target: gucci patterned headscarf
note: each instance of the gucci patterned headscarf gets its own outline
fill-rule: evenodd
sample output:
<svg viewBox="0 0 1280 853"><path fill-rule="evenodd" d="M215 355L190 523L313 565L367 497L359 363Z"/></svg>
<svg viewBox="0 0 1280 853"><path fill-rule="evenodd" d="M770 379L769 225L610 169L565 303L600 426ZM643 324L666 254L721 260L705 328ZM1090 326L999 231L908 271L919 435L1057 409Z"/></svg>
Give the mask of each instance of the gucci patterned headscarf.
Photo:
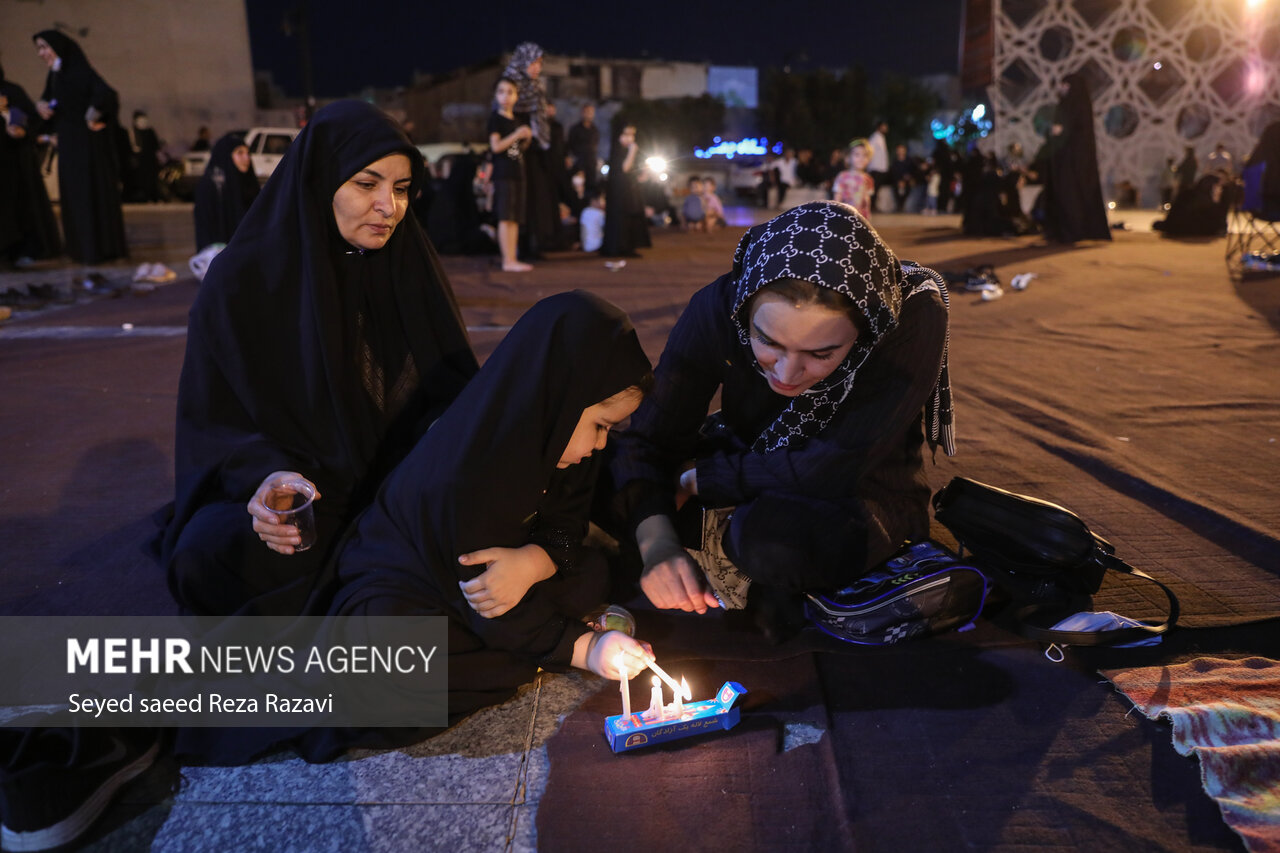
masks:
<svg viewBox="0 0 1280 853"><path fill-rule="evenodd" d="M905 260L901 263L868 223L849 205L827 201L803 204L747 231L735 251L733 274L736 284L732 315L740 342L749 347L749 329L744 307L761 288L780 279L800 279L834 290L850 298L866 322L867 334L860 334L844 361L830 375L799 396L756 438L752 450L766 454L820 434L852 390L858 371L882 339L897 326L905 301L919 293L936 291L950 310L946 284L938 273ZM925 410L926 435L933 450L941 446L949 457L955 453L954 422L948 366L949 332L937 384Z"/></svg>

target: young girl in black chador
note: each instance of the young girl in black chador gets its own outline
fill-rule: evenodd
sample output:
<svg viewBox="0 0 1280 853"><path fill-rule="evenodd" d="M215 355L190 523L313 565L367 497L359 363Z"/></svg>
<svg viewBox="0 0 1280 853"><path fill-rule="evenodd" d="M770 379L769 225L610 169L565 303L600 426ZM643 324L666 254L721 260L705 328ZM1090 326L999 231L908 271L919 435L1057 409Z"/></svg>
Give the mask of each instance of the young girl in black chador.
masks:
<svg viewBox="0 0 1280 853"><path fill-rule="evenodd" d="M435 614L449 616L449 707L451 718L503 700L534 677L538 668L562 669L574 665L614 679L613 657L620 648L637 652L638 644L617 632L597 635L581 619L605 598L608 583L604 561L583 552L592 493L608 431L635 411L652 379L651 368L628 318L611 304L580 291L543 299L519 320L468 387L391 475L338 558L338 589L332 613L370 616Z"/></svg>
<svg viewBox="0 0 1280 853"><path fill-rule="evenodd" d="M453 297L433 250L408 205L424 175L421 157L397 123L370 104L343 100L321 109L296 139L228 244L212 263L191 311L186 355L179 387L175 464L176 497L161 549L173 594L185 610L205 614L250 613L284 615L298 613L341 532L372 499L380 482L478 369ZM316 544L301 553L297 528L279 524L273 508L303 487L316 491Z"/></svg>
<svg viewBox="0 0 1280 853"><path fill-rule="evenodd" d="M922 464L925 441L953 453L949 381L946 368L948 315L945 287L937 275L898 259L854 208L833 201L799 206L747 232L735 253L733 270L694 295L671 334L657 370L656 386L621 437L611 466L624 533L633 532L642 564L641 587L655 607L702 611L722 604L743 607L749 597L764 602L791 601L793 592L839 588L891 555L905 540L927 537L929 487ZM725 508L705 530L704 547L691 556L677 534L677 507L694 495L706 507ZM706 408L719 389L723 408L708 419Z"/></svg>

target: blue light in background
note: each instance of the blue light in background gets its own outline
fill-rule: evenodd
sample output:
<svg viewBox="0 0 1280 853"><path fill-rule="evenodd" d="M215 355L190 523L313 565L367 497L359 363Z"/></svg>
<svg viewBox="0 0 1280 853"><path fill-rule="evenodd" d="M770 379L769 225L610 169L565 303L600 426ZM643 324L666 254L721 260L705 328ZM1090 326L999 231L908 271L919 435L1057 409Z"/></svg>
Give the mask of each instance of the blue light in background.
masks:
<svg viewBox="0 0 1280 853"><path fill-rule="evenodd" d="M719 137L714 137L715 144L708 148L695 147L694 152L695 157L701 159L709 159L716 156L722 156L728 159L732 159L736 156L762 156L769 152L767 137L754 138L748 137L735 142L723 140ZM778 142L774 146L775 153L781 153L782 143Z"/></svg>

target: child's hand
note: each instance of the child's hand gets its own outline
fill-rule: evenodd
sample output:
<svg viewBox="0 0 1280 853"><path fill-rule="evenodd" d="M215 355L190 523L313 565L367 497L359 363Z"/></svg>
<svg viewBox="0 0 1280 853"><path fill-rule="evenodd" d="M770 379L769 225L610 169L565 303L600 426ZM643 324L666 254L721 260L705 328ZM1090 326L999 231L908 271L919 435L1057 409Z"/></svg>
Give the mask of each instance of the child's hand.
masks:
<svg viewBox="0 0 1280 853"><path fill-rule="evenodd" d="M489 548L461 555L458 559L462 565L488 564L486 570L476 578L459 584L468 605L484 618L494 618L502 615L519 603L532 585L553 575L555 571L555 564L541 547L530 544L517 549L503 548Z"/></svg>
<svg viewBox="0 0 1280 853"><path fill-rule="evenodd" d="M589 670L605 678L613 680L620 680L624 674L617 669L620 662L628 680L646 667L648 662L654 658L649 644L637 640L622 632L614 630L598 634L582 635L587 639L588 645L584 662L574 661L575 665Z"/></svg>

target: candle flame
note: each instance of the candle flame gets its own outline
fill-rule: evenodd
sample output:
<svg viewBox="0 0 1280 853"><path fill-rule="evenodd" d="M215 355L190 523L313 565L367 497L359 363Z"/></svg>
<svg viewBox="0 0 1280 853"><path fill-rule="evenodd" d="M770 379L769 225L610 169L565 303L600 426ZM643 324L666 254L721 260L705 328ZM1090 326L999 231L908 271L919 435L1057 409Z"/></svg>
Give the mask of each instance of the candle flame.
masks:
<svg viewBox="0 0 1280 853"><path fill-rule="evenodd" d="M681 682L681 693L685 701L691 701L691 690L686 680L682 675Z"/></svg>

